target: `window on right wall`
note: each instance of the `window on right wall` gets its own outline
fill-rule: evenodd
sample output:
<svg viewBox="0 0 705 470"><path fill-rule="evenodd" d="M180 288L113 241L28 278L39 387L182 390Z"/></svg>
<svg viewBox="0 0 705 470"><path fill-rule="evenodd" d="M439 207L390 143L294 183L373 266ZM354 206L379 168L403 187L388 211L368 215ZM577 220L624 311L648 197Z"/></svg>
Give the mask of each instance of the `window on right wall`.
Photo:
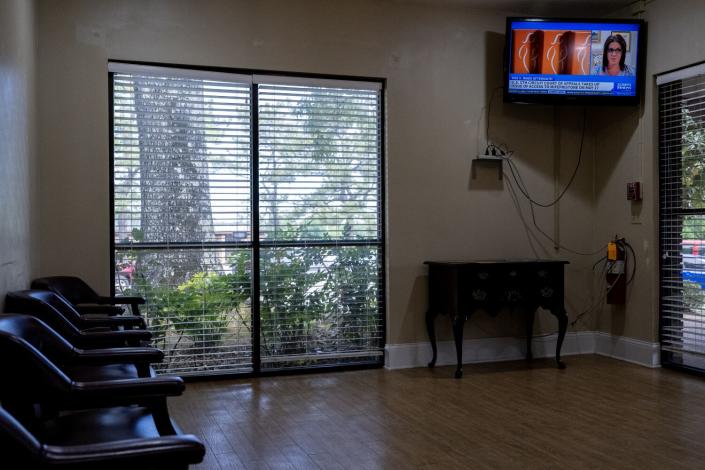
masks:
<svg viewBox="0 0 705 470"><path fill-rule="evenodd" d="M659 229L660 245L660 335L662 364L687 369L705 371L705 63L658 75L660 199Z"/></svg>

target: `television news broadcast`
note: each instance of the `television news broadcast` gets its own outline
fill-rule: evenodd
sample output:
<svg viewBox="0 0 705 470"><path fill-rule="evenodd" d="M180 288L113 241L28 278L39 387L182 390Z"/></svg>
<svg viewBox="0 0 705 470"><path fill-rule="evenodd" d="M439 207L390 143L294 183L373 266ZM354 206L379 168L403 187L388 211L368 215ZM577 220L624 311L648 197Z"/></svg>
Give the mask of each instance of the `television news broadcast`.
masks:
<svg viewBox="0 0 705 470"><path fill-rule="evenodd" d="M641 25L637 23L583 22L561 21L537 21L518 20L509 22L511 35L507 92L512 94L637 97L638 39Z"/></svg>

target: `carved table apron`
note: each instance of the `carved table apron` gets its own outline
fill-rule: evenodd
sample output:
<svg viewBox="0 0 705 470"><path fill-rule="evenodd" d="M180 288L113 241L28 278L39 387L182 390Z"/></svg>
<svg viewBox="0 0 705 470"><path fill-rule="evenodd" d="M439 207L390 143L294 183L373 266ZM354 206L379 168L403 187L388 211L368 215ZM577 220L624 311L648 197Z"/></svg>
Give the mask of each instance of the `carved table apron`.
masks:
<svg viewBox="0 0 705 470"><path fill-rule="evenodd" d="M448 314L452 322L457 359L456 379L462 377L462 351L464 323L475 310L481 309L495 315L501 307L519 308L526 313L526 336L527 346L526 359L532 359L531 345L535 311L539 307L549 310L558 320L559 331L556 349L556 360L559 368L565 368L559 357L567 327L568 319L564 305L564 265L569 262L560 260L479 260L458 262L425 261L429 268L429 305L426 317L426 324L434 356L428 366L434 368L437 357L437 349L434 320L438 314Z"/></svg>

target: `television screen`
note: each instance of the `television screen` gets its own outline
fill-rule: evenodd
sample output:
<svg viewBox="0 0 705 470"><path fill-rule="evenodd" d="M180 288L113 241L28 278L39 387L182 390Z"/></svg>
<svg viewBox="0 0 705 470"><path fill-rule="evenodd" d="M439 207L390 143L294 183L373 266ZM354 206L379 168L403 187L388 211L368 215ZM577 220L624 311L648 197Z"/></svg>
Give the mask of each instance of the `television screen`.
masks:
<svg viewBox="0 0 705 470"><path fill-rule="evenodd" d="M511 102L558 103L562 102L616 104L638 104L643 84L645 23L640 20L618 20L610 19L588 20L565 20L542 18L508 18L504 82L504 100Z"/></svg>

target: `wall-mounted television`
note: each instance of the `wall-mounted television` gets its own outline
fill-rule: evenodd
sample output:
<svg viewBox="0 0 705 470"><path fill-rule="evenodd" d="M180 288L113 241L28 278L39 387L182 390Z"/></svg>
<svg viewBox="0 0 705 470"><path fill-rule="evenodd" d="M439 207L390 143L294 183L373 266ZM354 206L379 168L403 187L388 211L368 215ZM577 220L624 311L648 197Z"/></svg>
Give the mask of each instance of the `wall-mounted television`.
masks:
<svg viewBox="0 0 705 470"><path fill-rule="evenodd" d="M504 70L504 98L506 102L524 103L633 105L639 103L644 84L646 24L642 20L529 18L509 17L506 23L506 36Z"/></svg>

